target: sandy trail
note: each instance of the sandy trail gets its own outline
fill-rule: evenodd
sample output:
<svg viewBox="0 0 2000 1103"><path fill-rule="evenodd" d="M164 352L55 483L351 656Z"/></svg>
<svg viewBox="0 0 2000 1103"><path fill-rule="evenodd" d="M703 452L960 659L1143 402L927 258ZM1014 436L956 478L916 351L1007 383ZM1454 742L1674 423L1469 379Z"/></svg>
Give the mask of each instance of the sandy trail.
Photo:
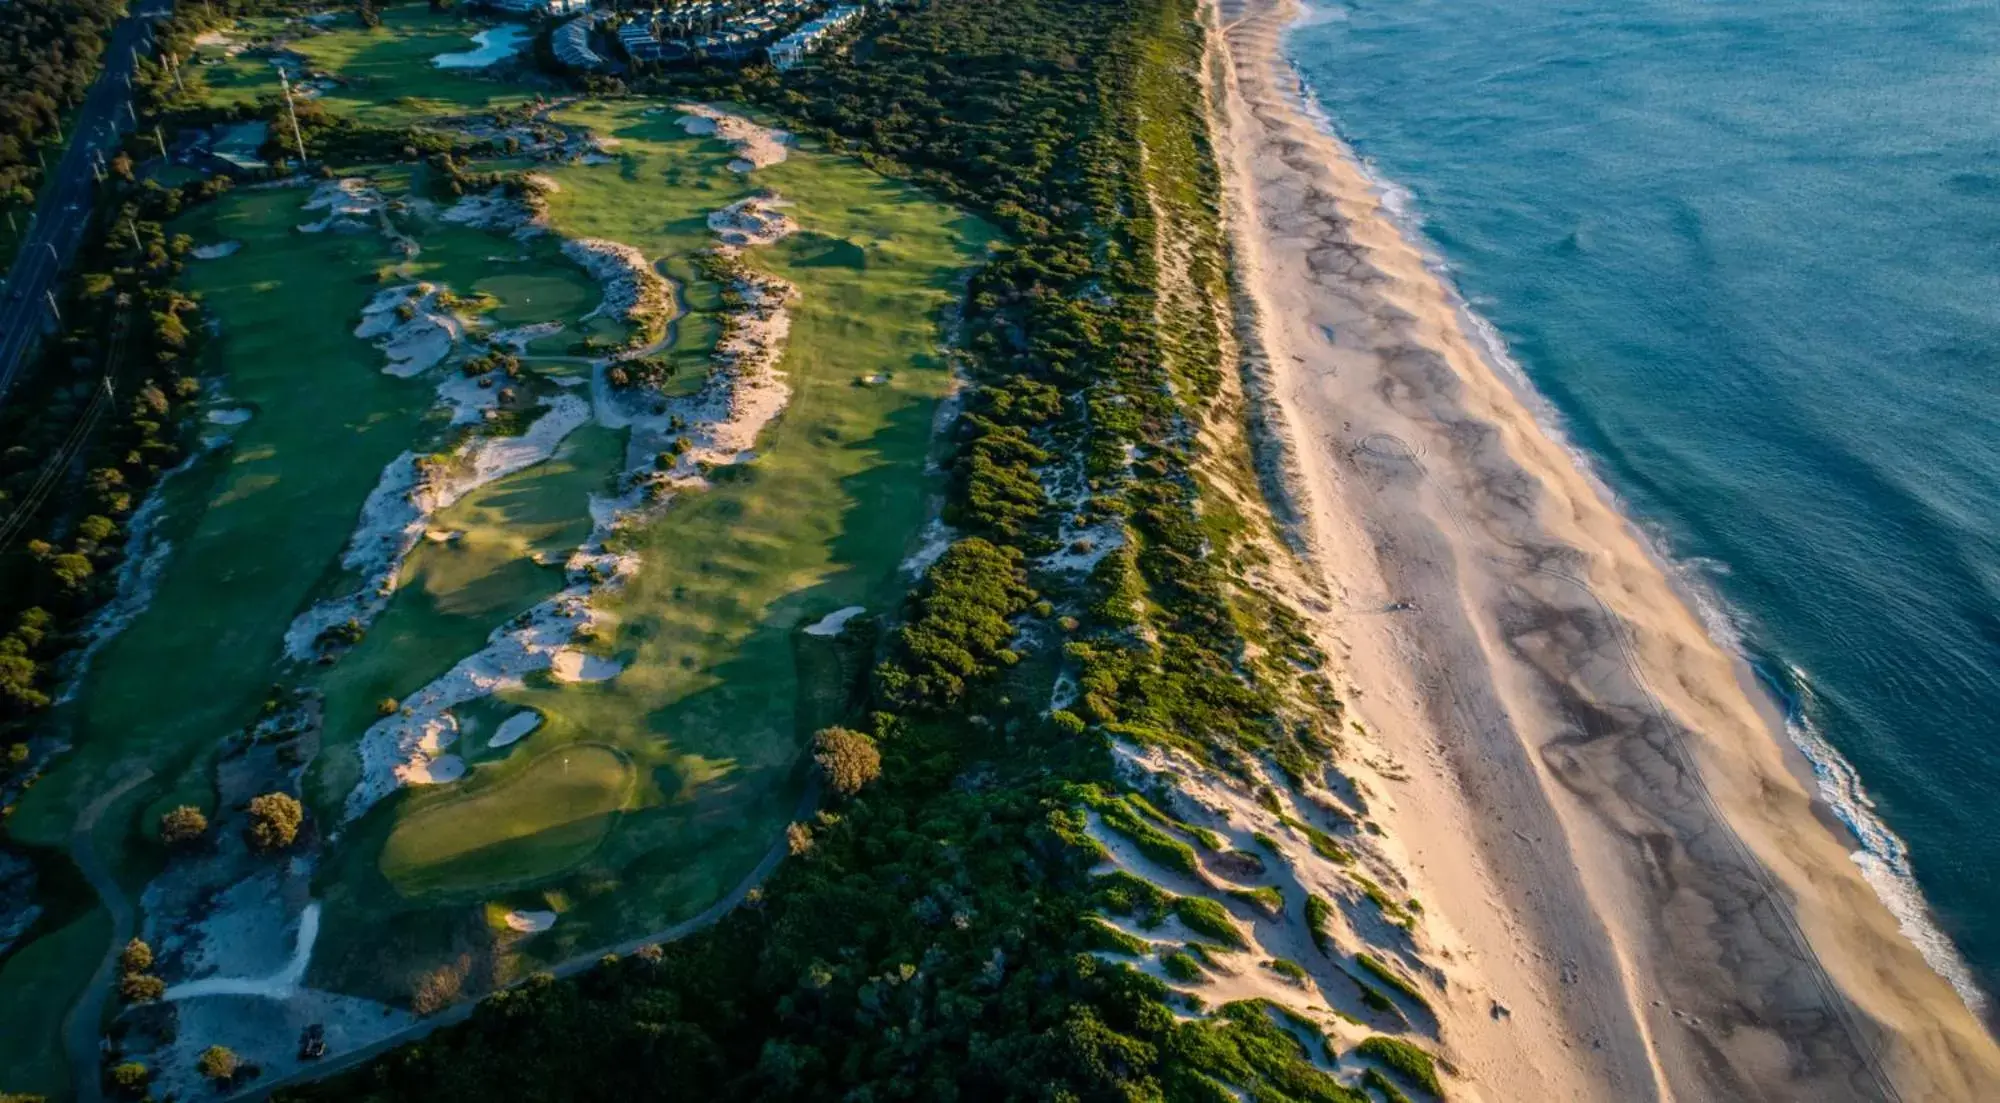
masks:
<svg viewBox="0 0 2000 1103"><path fill-rule="evenodd" d="M1218 0L1213 80L1245 309L1249 367L1288 446L1282 465L1312 564L1330 597L1323 626L1337 637L1357 712L1409 777L1377 797L1374 812L1416 859L1417 891L1471 947L1470 974L1513 1014L1447 1008L1442 1033L1453 1060L1496 1099L2000 1099L2000 1051L1945 981L1928 967L1849 860L1850 843L1819 817L1775 716L1738 659L1716 645L1648 548L1472 342L1458 301L1393 224L1349 152L1316 127L1279 45L1297 0Z"/></svg>

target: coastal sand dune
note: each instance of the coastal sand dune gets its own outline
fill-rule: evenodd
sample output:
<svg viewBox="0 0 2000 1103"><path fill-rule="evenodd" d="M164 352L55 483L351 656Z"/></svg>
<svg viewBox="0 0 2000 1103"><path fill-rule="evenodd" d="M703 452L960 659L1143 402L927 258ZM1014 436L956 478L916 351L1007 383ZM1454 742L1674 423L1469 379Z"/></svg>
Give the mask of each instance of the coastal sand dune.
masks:
<svg viewBox="0 0 2000 1103"><path fill-rule="evenodd" d="M1247 369L1279 444L1289 502L1359 718L1408 776L1379 798L1378 814L1410 851L1423 898L1469 949L1457 971L1480 995L1442 1013L1445 1050L1486 1096L1498 1099L2000 1099L2000 1050L1948 984L1928 967L1849 860L1851 845L1814 805L1797 760L1741 661L1717 645L1642 540L1472 341L1458 302L1393 223L1352 155L1315 125L1279 43L1297 0L1216 0L1209 74L1242 288Z"/></svg>

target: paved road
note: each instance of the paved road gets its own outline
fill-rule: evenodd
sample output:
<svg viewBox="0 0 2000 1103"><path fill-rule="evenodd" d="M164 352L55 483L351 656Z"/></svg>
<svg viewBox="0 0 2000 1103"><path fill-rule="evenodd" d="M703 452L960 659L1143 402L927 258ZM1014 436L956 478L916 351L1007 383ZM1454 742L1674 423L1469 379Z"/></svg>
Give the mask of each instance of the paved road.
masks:
<svg viewBox="0 0 2000 1103"><path fill-rule="evenodd" d="M80 815L72 831L71 850L75 863L112 918L112 935L105 954L89 984L65 1020L63 1036L72 1075L74 1096L81 1103L98 1103L102 1098L99 1068L99 1044L104 1005L109 994L111 977L122 948L134 936L135 914L132 904L96 851L93 836L98 819L105 810L133 788L151 778L151 770L143 768L127 776L95 799Z"/></svg>
<svg viewBox="0 0 2000 1103"><path fill-rule="evenodd" d="M6 279L6 292L0 296L0 404L4 404L10 388L50 315L48 296L81 240L91 212L95 182L93 163L98 153L108 158L121 132L130 126L128 79L134 69L134 49L146 54L151 48L152 22L172 11L172 0L135 0L131 14L117 25L106 48L103 71L70 124L69 145L45 181L40 202Z"/></svg>

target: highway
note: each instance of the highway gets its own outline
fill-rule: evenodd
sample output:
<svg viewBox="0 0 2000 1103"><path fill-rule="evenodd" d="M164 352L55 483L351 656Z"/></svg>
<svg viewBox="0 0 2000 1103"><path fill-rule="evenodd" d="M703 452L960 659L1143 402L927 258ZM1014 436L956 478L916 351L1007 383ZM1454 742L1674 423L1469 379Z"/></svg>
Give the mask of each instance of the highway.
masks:
<svg viewBox="0 0 2000 1103"><path fill-rule="evenodd" d="M104 67L70 124L68 145L44 183L39 203L7 276L5 296L0 296L0 405L4 405L19 370L24 366L52 312L50 297L80 243L92 211L96 158L110 158L122 133L131 127L129 80L135 67L134 53L151 51L153 22L171 12L172 0L136 0L130 14L115 27L104 54Z"/></svg>

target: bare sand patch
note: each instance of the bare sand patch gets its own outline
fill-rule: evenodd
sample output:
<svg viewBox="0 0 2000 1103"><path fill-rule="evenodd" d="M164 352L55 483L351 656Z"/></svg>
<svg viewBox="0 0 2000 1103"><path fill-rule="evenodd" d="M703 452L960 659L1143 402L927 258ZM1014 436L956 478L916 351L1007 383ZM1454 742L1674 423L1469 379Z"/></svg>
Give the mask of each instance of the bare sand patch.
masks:
<svg viewBox="0 0 2000 1103"><path fill-rule="evenodd" d="M558 918L557 913L547 910L514 910L506 913L502 920L510 930L525 933L536 933L550 929Z"/></svg>
<svg viewBox="0 0 2000 1103"><path fill-rule="evenodd" d="M738 157L729 164L730 170L743 173L785 160L792 137L788 132L761 126L747 119L704 104L685 103L676 106L683 116L679 121L684 131L693 135L714 136L734 146Z"/></svg>
<svg viewBox="0 0 2000 1103"><path fill-rule="evenodd" d="M864 606L849 606L828 614L803 630L808 635L827 637L839 636L844 629L848 621L866 611Z"/></svg>
<svg viewBox="0 0 2000 1103"><path fill-rule="evenodd" d="M509 717L498 726L487 742L488 749L496 749L509 746L530 734L538 728L542 722L541 714L533 710L525 710Z"/></svg>

